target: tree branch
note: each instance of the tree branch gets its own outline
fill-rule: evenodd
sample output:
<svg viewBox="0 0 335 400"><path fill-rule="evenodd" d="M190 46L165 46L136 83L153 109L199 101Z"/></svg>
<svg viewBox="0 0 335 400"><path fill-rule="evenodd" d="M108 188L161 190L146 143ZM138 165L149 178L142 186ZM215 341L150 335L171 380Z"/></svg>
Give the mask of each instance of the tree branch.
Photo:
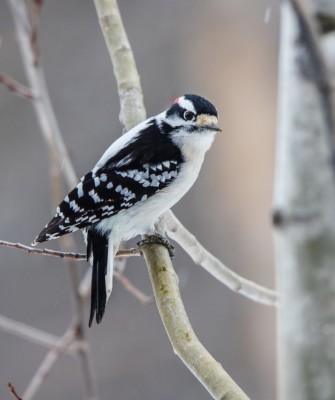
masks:
<svg viewBox="0 0 335 400"><path fill-rule="evenodd" d="M329 88L334 86L328 80L324 64L325 53L321 53L319 45L322 40L322 32L315 29L315 18L328 1L313 1L289 0L281 3L281 28L278 91L278 117L274 206L274 217L277 276L281 299L281 306L278 311L278 348L279 352L278 375L279 396L281 400L335 399L335 357L329 356L335 342L334 303L335 291L334 269L335 247L334 125L333 108ZM332 11L331 17L335 20L335 1L329 1ZM334 54L335 44L333 39L332 46L328 48L330 57ZM312 15L308 6L312 5Z"/></svg>
<svg viewBox="0 0 335 400"><path fill-rule="evenodd" d="M59 251L48 249L40 249L21 244L22 243L14 243L6 241L0 240L0 246L12 248L27 252L29 254L36 254L56 257L64 259L69 259L81 261L86 261L87 257L85 253L79 253ZM122 258L133 257L133 256L137 257L143 255L139 248L132 248L130 249L119 249L115 257Z"/></svg>
<svg viewBox="0 0 335 400"><path fill-rule="evenodd" d="M135 61L127 35L125 31L118 7L115 1L105 0L94 0L101 27L113 65L120 101L120 121L126 132L127 131L146 119L146 112L143 102L143 98L139 75L137 70Z"/></svg>
<svg viewBox="0 0 335 400"><path fill-rule="evenodd" d="M248 396L244 393L222 367L210 354L203 346L195 334L189 320L182 301L178 286L178 278L173 268L167 249L163 246L151 245L145 245L144 250L159 312L175 353L179 356L187 367L210 393L215 399L226 400L248 400Z"/></svg>
<svg viewBox="0 0 335 400"><path fill-rule="evenodd" d="M164 222L168 235L182 247L192 259L194 263L201 266L213 276L232 290L252 300L266 305L273 306L278 305L278 300L277 293L274 291L257 284L240 276L226 266L219 260L206 250L197 240L193 234L188 231L170 210L164 215Z"/></svg>
<svg viewBox="0 0 335 400"><path fill-rule="evenodd" d="M24 400L31 400L37 392L42 384L45 380L50 372L51 369L61 353L65 351L75 340L78 334L78 330L79 328L76 324L72 324L62 337L61 337L53 347L46 355L29 384L22 396Z"/></svg>
<svg viewBox="0 0 335 400"><path fill-rule="evenodd" d="M17 400L22 400L22 399L17 393L15 388L13 384L9 382L7 386L8 386L10 392L14 397Z"/></svg>
<svg viewBox="0 0 335 400"><path fill-rule="evenodd" d="M185 364L210 393L214 398L224 400L249 399L223 369L221 365L209 354L196 337L190 324L182 302L175 273L167 249L159 245L145 245L143 249L152 283L158 308L166 330L175 351ZM124 28L116 0L95 0L95 3L101 26L112 61L118 86L121 105L121 121L127 130L145 119L145 114L140 83L135 63L128 39ZM132 102L127 102L128 98L129 88L131 88L130 97L134 96L138 108L133 108Z"/></svg>
<svg viewBox="0 0 335 400"><path fill-rule="evenodd" d="M10 91L19 96L25 98L30 99L30 100L35 98L35 96L31 89L15 80L8 75L4 74L0 74L0 83Z"/></svg>
<svg viewBox="0 0 335 400"><path fill-rule="evenodd" d="M77 183L77 178L60 131L59 127L50 99L41 61L37 64L36 61L36 54L32 51L31 40L32 29L26 2L19 0L7 0L13 15L18 42L21 52L24 67L28 80L31 89L36 96L33 104L38 123L43 137L49 148L55 148L59 164L62 165L62 170L69 188L72 189Z"/></svg>

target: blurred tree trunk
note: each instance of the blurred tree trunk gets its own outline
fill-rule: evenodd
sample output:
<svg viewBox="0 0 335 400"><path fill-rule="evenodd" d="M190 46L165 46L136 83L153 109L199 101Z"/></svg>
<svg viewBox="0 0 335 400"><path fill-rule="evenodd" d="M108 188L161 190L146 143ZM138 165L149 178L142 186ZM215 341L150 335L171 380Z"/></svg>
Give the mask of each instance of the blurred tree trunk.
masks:
<svg viewBox="0 0 335 400"><path fill-rule="evenodd" d="M275 228L276 257L280 295L279 326L279 396L281 400L335 400L335 225L334 110L333 106L334 86L335 44L335 1L292 1L282 2L282 27L280 49L279 88L279 114L274 209L273 220Z"/></svg>

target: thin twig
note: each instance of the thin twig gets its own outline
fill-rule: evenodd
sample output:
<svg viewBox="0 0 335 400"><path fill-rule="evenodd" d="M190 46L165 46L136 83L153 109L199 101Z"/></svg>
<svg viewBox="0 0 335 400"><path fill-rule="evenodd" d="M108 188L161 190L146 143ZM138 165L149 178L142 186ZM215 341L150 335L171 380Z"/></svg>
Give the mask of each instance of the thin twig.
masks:
<svg viewBox="0 0 335 400"><path fill-rule="evenodd" d="M38 66L39 60L39 54L40 56L38 45L38 32L40 21L40 17L41 11L43 4L43 0L31 0L29 1L28 2L29 9L30 25L30 40L31 50L34 56L34 65Z"/></svg>
<svg viewBox="0 0 335 400"><path fill-rule="evenodd" d="M115 279L119 281L122 286L133 296L144 305L153 303L153 297L148 295L144 293L131 282L122 272L115 268L114 271L114 275ZM91 269L88 269L81 281L79 287L78 292L82 299L85 300L89 299L91 292L91 273L92 275ZM116 260L125 260L120 258Z"/></svg>
<svg viewBox="0 0 335 400"><path fill-rule="evenodd" d="M278 305L278 297L276 292L253 282L242 277L227 267L218 259L206 250L198 241L193 234L188 231L171 211L168 211L164 216L164 222L167 234L181 246L189 255L195 263L201 266L213 276L229 288L234 291L252 300L266 305L273 306Z"/></svg>
<svg viewBox="0 0 335 400"><path fill-rule="evenodd" d="M124 274L117 270L115 270L114 273L115 278L120 282L125 289L137 299L140 303L144 304L144 305L153 303L153 296L149 296L144 293L135 286Z"/></svg>
<svg viewBox="0 0 335 400"><path fill-rule="evenodd" d="M36 97L32 91L31 90L31 89L15 80L8 75L4 74L0 74L0 83L10 91L19 96L30 100L35 98Z"/></svg>
<svg viewBox="0 0 335 400"><path fill-rule="evenodd" d="M46 355L26 389L23 394L23 400L31 400L37 392L42 384L45 380L50 372L51 369L61 353L65 351L68 347L75 339L77 335L78 326L72 324L62 337L58 340L56 344Z"/></svg>
<svg viewBox="0 0 335 400"><path fill-rule="evenodd" d="M12 248L27 252L29 254L36 254L56 257L64 259L71 259L81 261L86 261L87 257L85 253L79 253L59 251L48 249L40 249L21 244L22 243L14 243L6 241L0 240L0 246ZM139 248L132 248L130 249L120 249L117 253L115 257L124 258L136 256L142 256L143 254Z"/></svg>
<svg viewBox="0 0 335 400"><path fill-rule="evenodd" d="M56 345L60 338L59 337L26 324L6 317L0 314L0 329L6 332L30 341L30 342L44 346L48 348L52 348ZM86 343L82 341L77 340L71 344L65 351L68 355L73 355L77 353L79 348L86 349L87 345Z"/></svg>
<svg viewBox="0 0 335 400"><path fill-rule="evenodd" d="M12 383L9 382L8 385L9 390L11 394L15 397L16 400L22 400L22 399L17 393L15 388Z"/></svg>

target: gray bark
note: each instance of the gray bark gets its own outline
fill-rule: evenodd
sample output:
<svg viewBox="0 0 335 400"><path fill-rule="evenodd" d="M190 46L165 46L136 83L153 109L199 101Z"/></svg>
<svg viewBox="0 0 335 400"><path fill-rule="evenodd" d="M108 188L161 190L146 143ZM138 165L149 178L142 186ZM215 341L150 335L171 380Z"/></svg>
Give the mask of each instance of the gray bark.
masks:
<svg viewBox="0 0 335 400"><path fill-rule="evenodd" d="M293 399L298 400L335 400L335 394L335 173L333 161L334 135L332 96L330 88L325 81L330 75L326 67L331 65L332 55L324 47L324 41L331 39L329 49L334 48L334 40L319 32L317 14L319 5L326 12L334 12L335 2L286 2L282 3L282 27L280 51L279 90L279 123L278 128L274 214L276 257L281 306L279 312L279 391L281 400ZM302 21L299 11L307 15Z"/></svg>

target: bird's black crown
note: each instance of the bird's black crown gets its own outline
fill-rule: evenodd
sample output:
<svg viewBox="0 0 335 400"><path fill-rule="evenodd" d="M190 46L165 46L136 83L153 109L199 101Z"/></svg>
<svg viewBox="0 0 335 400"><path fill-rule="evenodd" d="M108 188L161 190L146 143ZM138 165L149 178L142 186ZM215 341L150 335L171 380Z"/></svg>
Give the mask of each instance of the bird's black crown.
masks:
<svg viewBox="0 0 335 400"><path fill-rule="evenodd" d="M218 117L218 113L214 105L210 102L204 98L200 96L192 94L185 94L183 97L187 100L191 101L198 115L203 114L212 115Z"/></svg>

